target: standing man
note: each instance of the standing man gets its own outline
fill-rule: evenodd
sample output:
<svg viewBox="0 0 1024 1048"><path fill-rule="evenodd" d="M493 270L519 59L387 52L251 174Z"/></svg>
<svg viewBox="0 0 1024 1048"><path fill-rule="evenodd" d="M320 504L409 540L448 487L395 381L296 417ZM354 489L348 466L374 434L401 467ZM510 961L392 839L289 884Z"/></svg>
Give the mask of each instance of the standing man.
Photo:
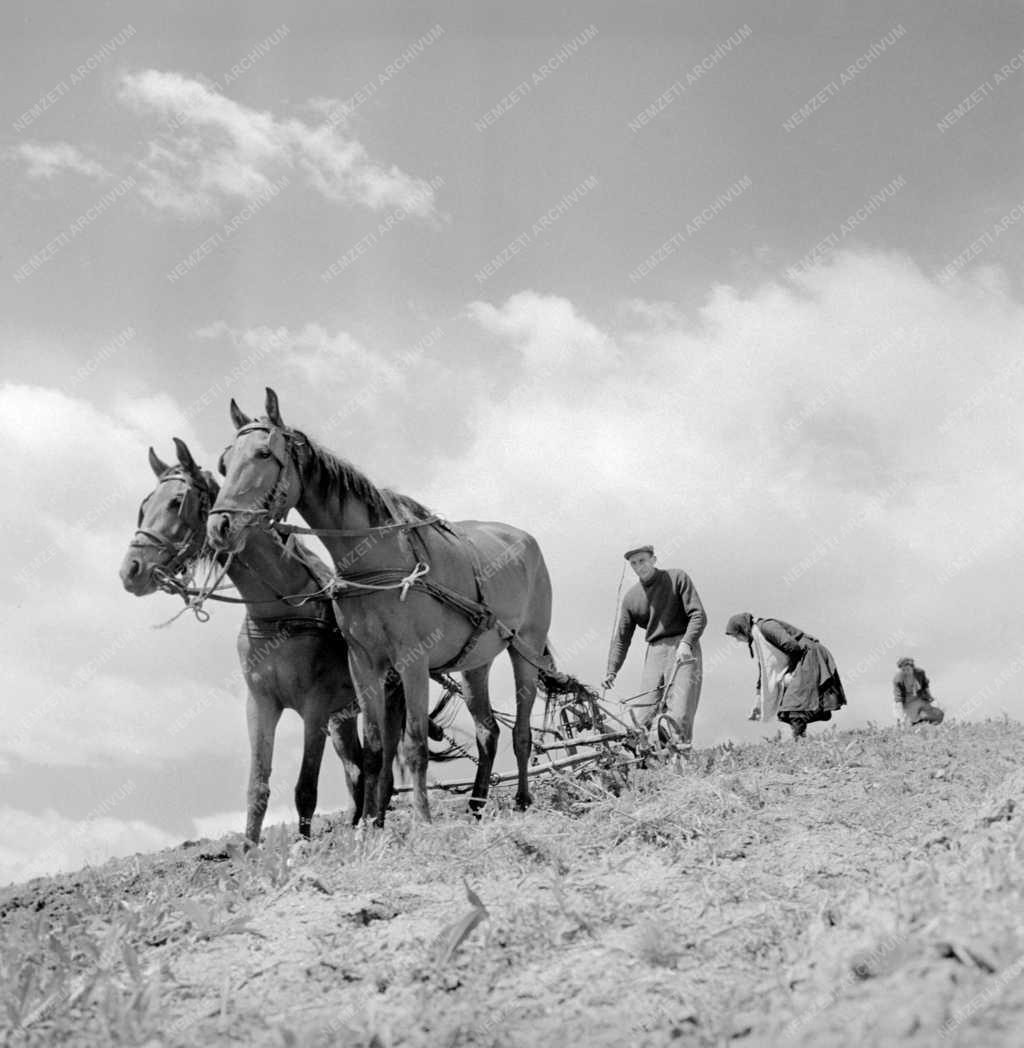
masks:
<svg viewBox="0 0 1024 1048"><path fill-rule="evenodd" d="M653 546L645 545L627 551L624 556L640 581L625 594L609 653L604 688L612 688L618 671L625 660L635 629L639 626L645 630L647 643L640 694L628 702L643 728L648 729L657 714L659 737L689 746L692 741L693 725L702 686L702 655L699 640L706 626L706 613L692 581L680 568L658 568Z"/></svg>

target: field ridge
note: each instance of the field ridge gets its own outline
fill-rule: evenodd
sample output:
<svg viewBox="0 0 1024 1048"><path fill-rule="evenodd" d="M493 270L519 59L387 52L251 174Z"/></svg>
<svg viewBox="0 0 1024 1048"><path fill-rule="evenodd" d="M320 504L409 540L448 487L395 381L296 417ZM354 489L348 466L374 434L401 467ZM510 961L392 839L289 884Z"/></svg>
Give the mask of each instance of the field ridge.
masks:
<svg viewBox="0 0 1024 1048"><path fill-rule="evenodd" d="M510 791L501 790L479 823L465 815L463 798L436 797L434 825L418 825L402 800L383 832L354 832L342 815L316 819L312 844L295 845L295 826L270 828L261 849L245 854L234 839L197 842L0 890L0 1014L9 1044L440 1046L444 1045L850 1045L875 1044L1017 1046L1024 1026L1024 725L1004 720L916 729L827 730L799 744L786 740L699 750L677 770L639 770L617 797L599 782L554 781L537 788L537 806L525 816L509 811Z"/></svg>

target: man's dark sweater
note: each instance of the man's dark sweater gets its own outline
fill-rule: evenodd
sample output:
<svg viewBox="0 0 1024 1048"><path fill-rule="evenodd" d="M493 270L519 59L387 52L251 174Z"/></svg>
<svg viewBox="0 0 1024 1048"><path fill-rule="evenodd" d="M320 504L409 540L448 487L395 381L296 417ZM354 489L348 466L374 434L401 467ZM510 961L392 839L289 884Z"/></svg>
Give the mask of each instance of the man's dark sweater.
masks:
<svg viewBox="0 0 1024 1048"><path fill-rule="evenodd" d="M669 638L677 638L692 645L699 639L706 626L706 614L692 581L686 573L679 569L658 569L649 582L636 584L625 595L616 629L609 652L607 668L610 674L616 674L625 660L635 629L639 626L645 629L647 643Z"/></svg>

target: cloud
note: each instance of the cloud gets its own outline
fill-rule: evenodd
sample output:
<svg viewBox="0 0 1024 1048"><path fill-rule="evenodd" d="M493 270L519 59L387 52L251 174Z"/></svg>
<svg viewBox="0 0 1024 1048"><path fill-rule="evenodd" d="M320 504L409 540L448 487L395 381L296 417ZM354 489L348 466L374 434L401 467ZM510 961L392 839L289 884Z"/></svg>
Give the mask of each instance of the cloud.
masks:
<svg viewBox="0 0 1024 1048"><path fill-rule="evenodd" d="M180 609L180 603L163 594L140 600L125 593L116 574L134 528L137 506L155 483L145 457L157 418L166 432L174 418L173 403L163 396L120 401L117 415L105 414L83 400L41 387L6 384L0 388L0 435L9 456L8 482L20 497L1 501L0 523L5 535L0 565L9 583L8 602L17 612L8 614L2 643L9 682L0 695L0 714L6 727L0 738L0 754L56 765L114 762L130 765L222 750L226 736L244 746L244 687L234 679L236 616L221 616L205 627L185 619L172 631L156 632L151 628ZM187 438L201 462L211 457L187 426L175 425L173 431ZM157 452L169 459L172 451L169 435ZM183 714L190 718L183 728L174 727ZM23 507L33 506L30 522Z"/></svg>
<svg viewBox="0 0 1024 1048"><path fill-rule="evenodd" d="M354 337L343 330L332 334L319 324L309 323L295 331L285 327L272 328L265 326L247 329L235 328L219 321L197 331L198 337L210 340L227 339L244 358L268 358L275 368L298 371L312 389L321 390L326 386L335 390L358 390L361 386L379 381L382 376L395 372L386 357L365 347Z"/></svg>
<svg viewBox="0 0 1024 1048"><path fill-rule="evenodd" d="M197 817L194 820L196 837L200 839L205 838L215 839L226 835L240 832L244 823L244 814L235 809ZM296 825L298 817L294 806L282 803L267 808L263 826L265 831L274 826L286 824Z"/></svg>
<svg viewBox="0 0 1024 1048"><path fill-rule="evenodd" d="M856 670L886 638L900 632L937 678L941 696L954 704L1000 670L1020 602L1010 592L991 593L992 575L1024 553L1024 522L1016 509L1024 473L1015 405L1024 393L1018 334L1024 311L996 282L943 288L901 255L842 252L791 287L769 281L746 294L718 285L692 316L666 303L627 302L607 325L596 322L568 300L525 291L502 303L472 302L468 313L498 344L509 378L472 406L469 445L436 464L429 477L440 509L450 515L508 520L537 533L555 581L555 644L570 644L598 619L610 621L623 548L634 542L653 541L666 563L690 569L710 612L705 652L718 650L726 617L739 610L786 618L824 639L853 681L852 708L839 723L887 718L893 654ZM749 666L736 655L709 674L697 733L704 737L760 737L763 729L743 725L741 709L753 687ZM569 668L587 679L600 680L607 640L604 635ZM973 548L972 567L943 582L942 572ZM976 408L963 412L994 374L1004 376ZM969 628L955 609L978 608L979 621ZM947 416L960 419L953 429L940 429Z"/></svg>
<svg viewBox="0 0 1024 1048"><path fill-rule="evenodd" d="M332 202L378 210L401 207L423 219L435 214L435 193L428 182L372 160L364 146L330 123L311 125L297 118L280 119L232 100L207 85L179 74L154 70L123 74L118 98L141 117L162 120L164 133L149 143L147 153L140 161L142 180L141 193L153 206L189 219L218 215L226 201L243 202L267 191L281 173L302 172L308 184Z"/></svg>
<svg viewBox="0 0 1024 1048"><path fill-rule="evenodd" d="M281 377L284 416L355 460L382 483L394 483L451 518L504 519L537 534L554 581L554 639L570 672L599 681L625 547L652 540L665 562L691 571L711 615L704 648L710 667L697 723L698 742L762 737L766 729L743 721L753 684L750 663L721 637L727 615L743 610L786 618L825 640L851 683L851 708L836 720L842 726L888 717L890 665L905 647L930 671L939 700L952 709L993 680L1018 649L1019 600L1006 583L1007 567L1024 553L1024 516L1018 508L1023 462L1017 407L1024 393L1024 361L1017 341L1024 310L997 281L938 284L901 255L840 253L796 286L767 282L746 293L718 285L692 313L670 303L625 302L601 318L558 296L526 290L503 301L469 303L466 346L492 340L484 382L467 362L444 369L461 351L446 335L401 375L387 371L395 356L321 324L250 328L211 324L202 336L230 340L240 358L256 360L256 374ZM53 765L119 761L130 767L174 756L202 759L228 745L244 755L243 689L233 682L236 616L218 613L205 627L184 618L164 633L149 629L180 606L164 595L139 601L123 593L116 576L140 499L153 485L144 454L155 432L178 432L207 463L213 455L180 421L177 404L165 395L119 399L108 413L53 389L0 386L0 427L14 499L3 500L3 567L13 607L2 642L11 683L0 696L0 758L45 759ZM976 716L1000 714L1008 689L979 704ZM509 685L501 668L492 687L498 705L508 709ZM640 643L620 680L627 694L638 671ZM365 387L367 414L339 412ZM435 381L458 391L447 402ZM242 410L259 413L249 393Z"/></svg>
<svg viewBox="0 0 1024 1048"><path fill-rule="evenodd" d="M58 873L73 871L87 865L96 866L113 857L148 852L180 844L180 839L141 820L124 820L108 816L78 820L70 819L49 808L36 814L4 806L0 808L0 886Z"/></svg>
<svg viewBox="0 0 1024 1048"><path fill-rule="evenodd" d="M42 143L38 142L25 142L12 149L13 153L27 164L27 176L34 179L52 180L56 175L66 172L72 172L100 180L110 178L110 172L100 163L85 156L77 147L65 142Z"/></svg>
<svg viewBox="0 0 1024 1048"><path fill-rule="evenodd" d="M441 326L430 328L414 341L395 347L370 348L346 330L330 331L320 324L308 323L297 328L263 326L245 329L218 322L198 330L198 337L212 341L228 340L240 359L236 368L263 378L256 394L237 392L238 405L249 415L263 414L263 384L269 384L279 393L284 419L340 454L351 453L351 442L372 425L376 435L370 450L360 440L360 466L366 470L386 465L389 475L397 458L405 462L410 452L429 459L436 449L424 441L409 449L407 436L421 425L433 428L439 413L447 413L447 407L439 407L438 391L444 397L463 395L468 388L464 371L458 379L436 359L445 340ZM452 424L444 432L448 437L457 431Z"/></svg>
<svg viewBox="0 0 1024 1048"><path fill-rule="evenodd" d="M553 375L566 369L587 378L614 365L621 359L612 339L580 315L570 302L555 296L543 296L528 291L511 296L500 308L479 301L469 304L468 311L484 330L507 340L516 347L531 377Z"/></svg>

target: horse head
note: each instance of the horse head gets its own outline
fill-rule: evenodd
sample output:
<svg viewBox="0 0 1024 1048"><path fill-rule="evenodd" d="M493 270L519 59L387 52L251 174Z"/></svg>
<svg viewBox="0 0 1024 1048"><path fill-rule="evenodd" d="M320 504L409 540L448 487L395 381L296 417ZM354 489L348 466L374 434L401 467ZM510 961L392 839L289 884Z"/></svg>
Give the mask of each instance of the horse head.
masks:
<svg viewBox="0 0 1024 1048"><path fill-rule="evenodd" d="M140 505L136 530L119 572L124 589L138 596L149 595L159 588L161 578L172 577L200 554L205 543L206 516L217 493L217 485L212 475L198 466L186 444L178 438L174 438L179 465L169 466L158 457L153 449L149 448L149 463L158 481L156 486Z"/></svg>
<svg viewBox="0 0 1024 1048"><path fill-rule="evenodd" d="M236 428L235 438L222 455L219 466L224 478L219 495L211 510L207 524L207 536L210 546L215 550L236 553L243 549L251 529L281 520L297 503L301 490L301 475L295 448L304 444L304 438L283 423L276 394L269 387L266 391L266 415L253 421L240 410L233 399L230 405L231 419Z"/></svg>

